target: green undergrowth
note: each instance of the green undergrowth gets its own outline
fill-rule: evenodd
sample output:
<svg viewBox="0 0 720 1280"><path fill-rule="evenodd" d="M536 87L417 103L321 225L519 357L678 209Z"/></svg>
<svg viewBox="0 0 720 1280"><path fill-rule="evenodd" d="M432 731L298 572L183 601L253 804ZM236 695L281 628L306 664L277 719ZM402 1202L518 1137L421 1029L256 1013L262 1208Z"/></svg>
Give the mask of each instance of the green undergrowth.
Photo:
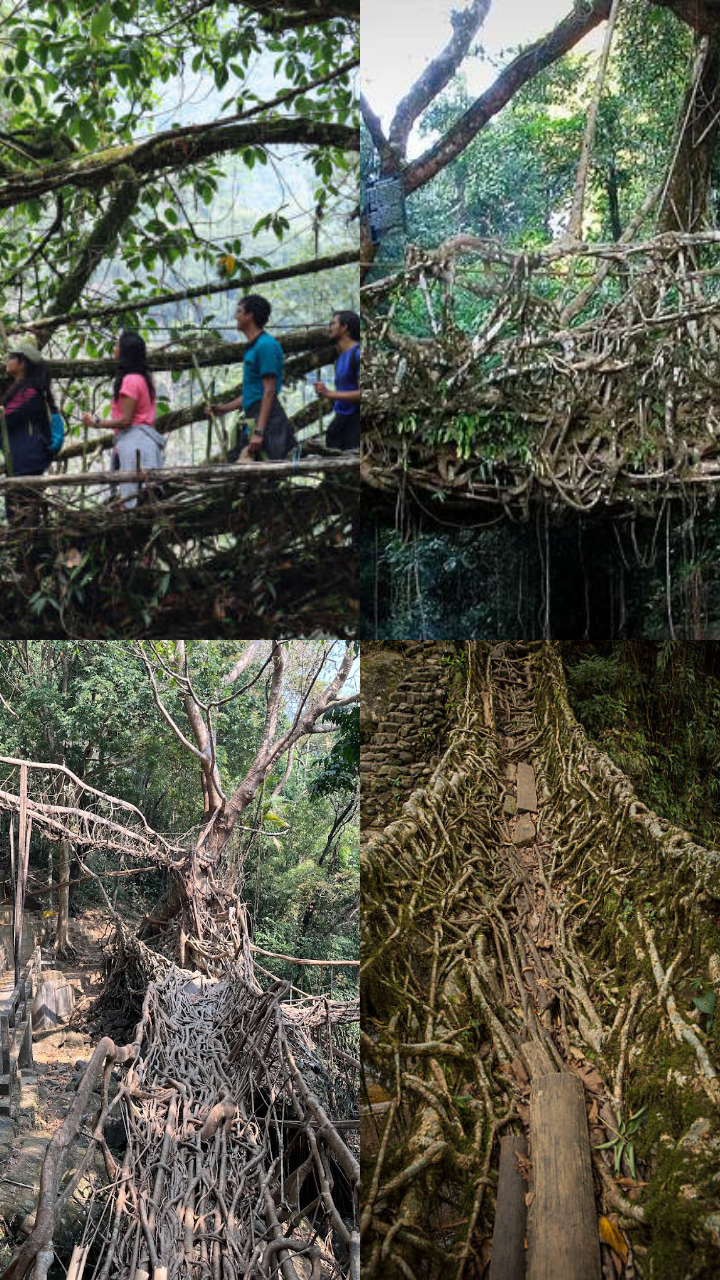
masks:
<svg viewBox="0 0 720 1280"><path fill-rule="evenodd" d="M562 646L570 705L592 741L628 775L640 799L662 817L688 830L703 844L720 847L720 654L712 644L669 642L659 647L638 642L626 642L611 646L572 645Z"/></svg>

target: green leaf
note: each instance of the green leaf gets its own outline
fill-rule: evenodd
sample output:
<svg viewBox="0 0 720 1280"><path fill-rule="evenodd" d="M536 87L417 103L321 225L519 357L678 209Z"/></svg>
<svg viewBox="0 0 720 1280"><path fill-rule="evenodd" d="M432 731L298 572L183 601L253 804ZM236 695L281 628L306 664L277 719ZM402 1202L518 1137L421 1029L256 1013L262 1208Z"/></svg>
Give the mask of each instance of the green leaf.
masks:
<svg viewBox="0 0 720 1280"><path fill-rule="evenodd" d="M90 151L94 150L98 144L98 135L94 125L88 118L80 118L77 127L80 138L85 147Z"/></svg>
<svg viewBox="0 0 720 1280"><path fill-rule="evenodd" d="M702 996L693 997L693 1003L700 1012L710 1015L714 1013L716 1005L716 994L713 989Z"/></svg>
<svg viewBox="0 0 720 1280"><path fill-rule="evenodd" d="M104 3L101 7L92 17L90 23L90 34L95 39L102 40L109 29L113 19L112 9L109 3Z"/></svg>

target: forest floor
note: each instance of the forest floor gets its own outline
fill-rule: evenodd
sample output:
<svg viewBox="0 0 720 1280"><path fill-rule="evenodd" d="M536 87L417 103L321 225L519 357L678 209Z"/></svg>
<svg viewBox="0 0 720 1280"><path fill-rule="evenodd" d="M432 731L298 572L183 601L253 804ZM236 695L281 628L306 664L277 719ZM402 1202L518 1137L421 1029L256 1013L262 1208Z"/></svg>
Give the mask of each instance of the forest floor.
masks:
<svg viewBox="0 0 720 1280"><path fill-rule="evenodd" d="M25 1235L32 1222L39 1185L40 1172L47 1144L74 1101L77 1084L101 1033L87 1013L103 986L102 943L109 933L107 918L100 910L89 908L69 921L69 938L74 954L57 959L51 944L41 947L46 968L62 972L75 991L75 1009L69 1022L52 1031L36 1032L33 1037L34 1068L22 1070L22 1091L19 1115L16 1122L0 1116L0 1265L6 1263L18 1238ZM24 928L36 931L36 938L42 938L43 923L40 917L27 913Z"/></svg>

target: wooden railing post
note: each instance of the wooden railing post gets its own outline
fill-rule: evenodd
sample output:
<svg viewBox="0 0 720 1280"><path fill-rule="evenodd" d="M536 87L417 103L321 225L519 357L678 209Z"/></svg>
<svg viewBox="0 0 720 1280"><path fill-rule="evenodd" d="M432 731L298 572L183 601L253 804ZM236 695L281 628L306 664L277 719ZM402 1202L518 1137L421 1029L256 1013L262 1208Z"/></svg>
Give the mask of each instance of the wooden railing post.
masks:
<svg viewBox="0 0 720 1280"><path fill-rule="evenodd" d="M0 1048L2 1067L2 1074L9 1077L10 1073L10 1032L8 1016L4 1014L0 1016Z"/></svg>

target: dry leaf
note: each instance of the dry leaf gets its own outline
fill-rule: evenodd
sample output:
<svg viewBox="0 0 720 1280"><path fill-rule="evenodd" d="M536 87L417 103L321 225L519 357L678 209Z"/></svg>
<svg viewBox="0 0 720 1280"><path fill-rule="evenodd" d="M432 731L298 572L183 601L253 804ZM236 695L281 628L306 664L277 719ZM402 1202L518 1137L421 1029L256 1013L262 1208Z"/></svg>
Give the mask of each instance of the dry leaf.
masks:
<svg viewBox="0 0 720 1280"><path fill-rule="evenodd" d="M391 1095L381 1085L373 1083L369 1083L366 1088L366 1092L368 1100L371 1105L391 1100Z"/></svg>
<svg viewBox="0 0 720 1280"><path fill-rule="evenodd" d="M599 1228L600 1238L625 1262L628 1256L628 1246L616 1223L609 1218L601 1216L599 1220Z"/></svg>
<svg viewBox="0 0 720 1280"><path fill-rule="evenodd" d="M81 553L78 549L73 547L68 552L64 560L65 567L71 569L79 567L82 562L82 557Z"/></svg>
<svg viewBox="0 0 720 1280"><path fill-rule="evenodd" d="M535 1191L530 1189L525 1195L525 1203L527 1208L530 1208L534 1200L535 1196Z"/></svg>
<svg viewBox="0 0 720 1280"><path fill-rule="evenodd" d="M596 1125L598 1121L598 1116L599 1116L597 1099L594 1097L588 1116L589 1125Z"/></svg>

